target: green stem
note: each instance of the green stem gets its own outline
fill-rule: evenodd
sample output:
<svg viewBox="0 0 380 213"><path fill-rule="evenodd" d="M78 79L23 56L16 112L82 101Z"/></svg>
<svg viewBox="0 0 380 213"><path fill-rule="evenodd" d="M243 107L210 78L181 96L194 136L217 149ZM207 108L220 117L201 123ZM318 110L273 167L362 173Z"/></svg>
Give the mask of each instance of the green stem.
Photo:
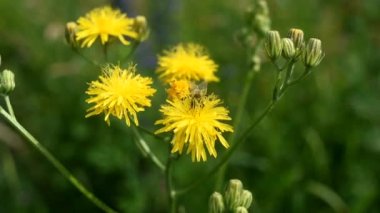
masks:
<svg viewBox="0 0 380 213"><path fill-rule="evenodd" d="M161 161L158 158L151 150L149 146L146 142L142 137L139 132L137 128L133 123L132 125L132 129L137 139L136 141L140 149L143 153L143 155L149 157L152 161L161 171L165 171L165 167Z"/></svg>
<svg viewBox="0 0 380 213"><path fill-rule="evenodd" d="M29 142L57 169L67 180L71 183L88 199L99 208L106 212L111 213L117 212L111 208L104 203L88 190L86 188L79 180L75 178L65 166L61 163L42 145L13 117L9 114L0 106L0 114Z"/></svg>
<svg viewBox="0 0 380 213"><path fill-rule="evenodd" d="M243 116L243 114L249 93L253 80L255 76L258 71L254 69L255 65L251 64L250 69L247 74L244 85L241 98L240 99L238 104L238 108L236 114L234 118L233 128L234 130L238 130ZM222 186L224 181L225 174L227 169L227 164L226 164L221 167L217 176L215 187L218 191ZM257 51L261 45L263 39L260 36L259 39L257 43L253 48L248 50L248 59L249 63L252 63L251 58L255 57L257 53ZM228 140L230 144L234 144L235 142L236 137L237 133L235 132L234 134L230 134Z"/></svg>
<svg viewBox="0 0 380 213"><path fill-rule="evenodd" d="M155 134L149 130L143 127L139 126L136 127L140 130L140 131L145 133L159 140L163 141L166 139L162 137L156 134Z"/></svg>
<svg viewBox="0 0 380 213"><path fill-rule="evenodd" d="M170 212L172 213L176 213L177 205L177 193L174 186L172 176L172 172L173 168L172 165L173 161L173 157L170 153L168 159L166 166L165 174L166 178L166 183L168 195L168 197L170 208Z"/></svg>
<svg viewBox="0 0 380 213"><path fill-rule="evenodd" d="M92 64L97 67L100 67L100 64L96 61L90 59L83 54L76 48L72 48L74 52L84 59L86 61L91 64Z"/></svg>
<svg viewBox="0 0 380 213"><path fill-rule="evenodd" d="M127 55L123 58L122 62L127 61L128 61L133 54L136 50L137 48L140 44L140 42L138 41L136 41L132 43L131 48Z"/></svg>
<svg viewBox="0 0 380 213"><path fill-rule="evenodd" d="M271 101L265 109L255 121L243 132L238 140L233 144L232 145L227 152L217 164L205 175L199 178L198 178L187 186L179 190L177 190L177 195L181 195L187 192L201 184L214 175L218 170L224 166L224 165L230 158L234 152L239 146L241 144L242 144L249 135L252 130L258 125L273 108L277 101Z"/></svg>
<svg viewBox="0 0 380 213"><path fill-rule="evenodd" d="M10 99L8 95L7 94L4 98L6 103L7 108L10 116L14 119L16 119L13 108L11 104Z"/></svg>

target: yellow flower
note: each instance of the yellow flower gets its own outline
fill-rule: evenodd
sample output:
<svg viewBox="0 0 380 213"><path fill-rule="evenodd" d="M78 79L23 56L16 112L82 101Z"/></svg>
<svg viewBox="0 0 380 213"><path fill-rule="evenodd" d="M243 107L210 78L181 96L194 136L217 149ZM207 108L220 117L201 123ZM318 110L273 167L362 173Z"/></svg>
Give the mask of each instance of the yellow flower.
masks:
<svg viewBox="0 0 380 213"><path fill-rule="evenodd" d="M230 125L220 122L224 120L232 120L228 115L229 111L220 105L221 101L216 96L212 95L196 97L190 95L183 99L179 99L167 100L168 105L163 105L159 111L163 113L164 118L155 122L155 124L165 125L154 133L156 134L173 131L173 137L171 143L173 146L171 152L173 153L178 152L181 154L186 143L187 147L187 154L191 153L192 161L207 161L206 148L210 156L217 157L217 153L215 147L215 141L218 139L225 148L229 147L228 143L222 135L223 132L233 132L233 129Z"/></svg>
<svg viewBox="0 0 380 213"><path fill-rule="evenodd" d="M169 50L165 51L163 55L158 57L158 66L157 71L161 79L168 83L169 82L174 79L185 79L191 81L204 81L208 82L215 81L220 81L215 75L218 66L210 58L203 47L199 45L190 43L191 44L180 44Z"/></svg>
<svg viewBox="0 0 380 213"><path fill-rule="evenodd" d="M169 99L172 99L170 100L177 98L182 99L189 95L190 95L191 84L189 81L185 80L174 80L169 83L170 87L167 91L168 95L169 95Z"/></svg>
<svg viewBox="0 0 380 213"><path fill-rule="evenodd" d="M130 120L129 116L133 117L134 124L138 125L137 112L144 111L144 107L151 107L151 100L147 98L152 95L157 91L151 87L152 79L148 77L143 77L135 73L135 66L131 66L126 69L122 69L118 66L109 66L104 68L103 75L99 77L99 80L91 82L87 91L85 93L91 96L85 101L90 104L95 104L87 110L88 114L85 116L88 117L104 113L105 117L104 119L109 126L110 122L109 118L111 114L119 119L124 118L127 125L130 126Z"/></svg>
<svg viewBox="0 0 380 213"><path fill-rule="evenodd" d="M77 20L78 26L76 34L76 41L82 41L81 47L90 47L95 41L99 36L103 46L109 41L109 37L112 36L118 38L124 45L128 45L130 42L126 40L125 36L132 38L137 38L137 33L133 29L134 19L129 18L118 9L113 9L108 6L103 7L94 9L88 13L83 17L81 17Z"/></svg>

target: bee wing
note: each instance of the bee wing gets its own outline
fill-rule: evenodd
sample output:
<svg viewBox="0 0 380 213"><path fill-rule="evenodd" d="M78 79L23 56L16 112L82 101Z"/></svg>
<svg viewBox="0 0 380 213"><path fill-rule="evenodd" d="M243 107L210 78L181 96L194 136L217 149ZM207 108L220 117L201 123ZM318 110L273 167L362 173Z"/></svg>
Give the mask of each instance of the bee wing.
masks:
<svg viewBox="0 0 380 213"><path fill-rule="evenodd" d="M199 91L200 90L201 95L206 95L207 93L207 89L208 83L205 81L201 82L198 86Z"/></svg>

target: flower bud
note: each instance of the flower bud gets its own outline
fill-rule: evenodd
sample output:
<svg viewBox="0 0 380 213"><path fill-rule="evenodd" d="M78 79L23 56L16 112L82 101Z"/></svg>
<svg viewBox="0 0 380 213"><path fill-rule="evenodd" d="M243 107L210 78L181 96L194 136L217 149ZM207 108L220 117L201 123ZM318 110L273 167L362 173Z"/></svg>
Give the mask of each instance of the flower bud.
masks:
<svg viewBox="0 0 380 213"><path fill-rule="evenodd" d="M289 30L288 36L293 42L294 46L296 50L302 50L302 49L304 45L304 34L302 30L300 29L293 28Z"/></svg>
<svg viewBox="0 0 380 213"><path fill-rule="evenodd" d="M248 213L248 212L247 208L241 206L237 207L234 211L234 213Z"/></svg>
<svg viewBox="0 0 380 213"><path fill-rule="evenodd" d="M324 54L321 47L321 40L314 38L310 38L307 44L305 49L303 51L302 56L302 60L306 67L314 67L318 65L324 57Z"/></svg>
<svg viewBox="0 0 380 213"><path fill-rule="evenodd" d="M287 59L291 59L295 56L296 52L293 41L289 38L282 38L282 56Z"/></svg>
<svg viewBox="0 0 380 213"><path fill-rule="evenodd" d="M9 70L5 70L0 73L0 94L8 95L10 93L14 90L15 86L15 77L13 72Z"/></svg>
<svg viewBox="0 0 380 213"><path fill-rule="evenodd" d="M253 27L255 31L260 35L258 36L265 36L265 35L270 29L270 20L268 16L267 15L263 15L259 14L260 15L256 15L254 19L254 27Z"/></svg>
<svg viewBox="0 0 380 213"><path fill-rule="evenodd" d="M144 41L148 38L149 34L149 30L146 19L144 16L138 16L134 19L133 28L136 33L137 33L137 37L136 40L138 40L140 42Z"/></svg>
<svg viewBox="0 0 380 213"><path fill-rule="evenodd" d="M232 211L239 206L240 206L241 200L241 194L243 190L243 186L241 181L237 179L231 179L229 182L229 183L225 192L225 199L228 209Z"/></svg>
<svg viewBox="0 0 380 213"><path fill-rule="evenodd" d="M210 196L209 203L209 213L223 213L225 209L224 203L223 201L223 197L219 192L215 192Z"/></svg>
<svg viewBox="0 0 380 213"><path fill-rule="evenodd" d="M265 47L267 54L271 60L275 60L281 55L282 49L282 44L280 35L278 31L269 31L267 34L266 40L265 43Z"/></svg>
<svg viewBox="0 0 380 213"><path fill-rule="evenodd" d="M253 199L252 194L251 192L247 190L243 190L242 194L241 195L240 206L245 207L247 210L250 207Z"/></svg>
<svg viewBox="0 0 380 213"><path fill-rule="evenodd" d="M76 38L77 24L74 22L69 22L66 24L65 31L65 38L67 42L70 46L74 48L78 47L78 41L77 43Z"/></svg>

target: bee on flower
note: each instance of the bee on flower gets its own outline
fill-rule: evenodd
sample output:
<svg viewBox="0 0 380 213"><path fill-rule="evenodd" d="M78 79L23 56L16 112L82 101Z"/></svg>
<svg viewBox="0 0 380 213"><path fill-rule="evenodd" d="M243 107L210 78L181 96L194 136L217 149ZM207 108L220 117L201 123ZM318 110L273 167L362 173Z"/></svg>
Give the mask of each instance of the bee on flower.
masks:
<svg viewBox="0 0 380 213"><path fill-rule="evenodd" d="M207 161L207 151L212 157L217 157L217 154L215 146L217 140L221 143L223 147L228 148L229 144L223 136L222 132L233 132L233 128L228 124L222 122L232 119L229 116L229 111L221 105L221 100L213 94L207 95L207 91L204 83L197 85L190 82L187 84L189 88L180 90L188 94L183 94L178 90L174 89L178 86L173 82L169 91L172 89L177 92L178 95L171 98L166 101L168 103L161 107L160 111L163 115L162 119L155 122L156 125L161 125L165 126L156 131L155 134L166 132L173 132L173 137L171 141L172 147L171 152L182 154L183 150L186 149L186 153L191 155L192 161Z"/></svg>

